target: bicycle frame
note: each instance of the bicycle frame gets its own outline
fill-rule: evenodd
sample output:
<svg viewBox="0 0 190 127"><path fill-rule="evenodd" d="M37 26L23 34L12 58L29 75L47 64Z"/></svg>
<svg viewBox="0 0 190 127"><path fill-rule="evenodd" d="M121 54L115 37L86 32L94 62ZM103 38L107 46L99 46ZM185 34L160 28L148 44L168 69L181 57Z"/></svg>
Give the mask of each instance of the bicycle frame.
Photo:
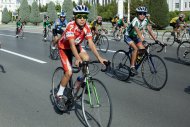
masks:
<svg viewBox="0 0 190 127"><path fill-rule="evenodd" d="M88 93L89 100L90 102L90 106L93 107L94 107L92 102L91 91L90 90L89 79L93 77L90 76L88 64L84 69L86 73L84 73L85 78L84 81L85 83L86 81L86 86ZM100 103L98 94L97 93L95 85L92 83L92 86L93 90L92 90L95 95L96 99L96 101L97 105L95 106L99 106Z"/></svg>

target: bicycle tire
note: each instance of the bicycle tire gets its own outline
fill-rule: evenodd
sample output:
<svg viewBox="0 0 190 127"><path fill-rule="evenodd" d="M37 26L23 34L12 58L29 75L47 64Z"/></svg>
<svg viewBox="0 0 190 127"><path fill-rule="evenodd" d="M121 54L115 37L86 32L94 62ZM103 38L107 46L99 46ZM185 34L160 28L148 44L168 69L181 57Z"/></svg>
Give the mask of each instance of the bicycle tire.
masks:
<svg viewBox="0 0 190 127"><path fill-rule="evenodd" d="M19 36L22 40L24 37L24 31L21 29L19 33Z"/></svg>
<svg viewBox="0 0 190 127"><path fill-rule="evenodd" d="M90 101L89 97L87 93L85 93L87 89L85 86L82 94L82 112L86 123L88 127L92 127L96 126L103 127L108 127L111 125L112 117L112 104L110 96L108 91L106 87L100 80L93 78L88 81L89 83L90 90L89 90L91 94L91 99L92 105L90 105ZM97 96L99 96L99 104L97 101L94 89L93 90L93 86L94 86L96 90Z"/></svg>
<svg viewBox="0 0 190 127"><path fill-rule="evenodd" d="M175 36L170 34L172 34L172 32L170 31L165 31L162 36L162 42L170 46L172 46L174 44L175 40Z"/></svg>
<svg viewBox="0 0 190 127"><path fill-rule="evenodd" d="M164 62L159 56L155 55L150 55L146 57L143 61L141 68L142 77L147 86L151 89L154 90L158 91L162 89L166 84L168 77L168 73L167 68ZM163 79L162 81L157 79L163 76L161 79ZM159 65L163 64L162 65L162 66ZM148 82L151 81L153 82ZM159 80L159 85L158 83ZM163 69L163 73L162 71ZM156 77L157 75L157 78Z"/></svg>
<svg viewBox="0 0 190 127"><path fill-rule="evenodd" d="M179 61L185 64L190 64L190 42L189 41L185 41L181 43L180 43L177 48L177 57Z"/></svg>
<svg viewBox="0 0 190 127"><path fill-rule="evenodd" d="M68 108L67 107L63 107L58 104L56 99L56 95L59 89L59 88L61 81L62 78L64 74L64 71L62 67L58 67L58 69L57 67L53 74L52 81L52 92L53 100L55 105L59 111L64 111Z"/></svg>
<svg viewBox="0 0 190 127"><path fill-rule="evenodd" d="M119 29L116 29L113 34L114 38L116 41L120 41L121 39L120 35L119 37L119 31L120 33Z"/></svg>
<svg viewBox="0 0 190 127"><path fill-rule="evenodd" d="M157 39L158 37L158 33L157 29L152 29L153 32L156 37ZM152 37L149 33L149 37L152 41L154 39Z"/></svg>
<svg viewBox="0 0 190 127"><path fill-rule="evenodd" d="M190 37L189 33L184 33L181 38L181 42L188 41L189 41Z"/></svg>
<svg viewBox="0 0 190 127"><path fill-rule="evenodd" d="M98 42L96 42L99 47L99 50L104 53L106 53L108 51L109 47L109 43L108 39L105 35L101 35L98 40Z"/></svg>
<svg viewBox="0 0 190 127"><path fill-rule="evenodd" d="M112 58L112 64L113 72L117 79L123 81L125 81L129 79L130 75L130 58L127 52L123 50L117 50L119 51L115 52Z"/></svg>
<svg viewBox="0 0 190 127"><path fill-rule="evenodd" d="M53 42L50 42L50 58L53 60L57 60L59 57L59 52L57 46L54 50L53 48L52 50Z"/></svg>

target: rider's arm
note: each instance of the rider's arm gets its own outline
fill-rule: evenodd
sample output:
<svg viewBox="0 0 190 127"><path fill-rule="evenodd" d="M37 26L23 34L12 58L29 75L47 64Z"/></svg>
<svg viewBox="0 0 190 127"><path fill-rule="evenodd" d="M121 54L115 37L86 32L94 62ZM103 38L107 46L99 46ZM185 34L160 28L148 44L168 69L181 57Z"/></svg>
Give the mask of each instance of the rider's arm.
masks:
<svg viewBox="0 0 190 127"><path fill-rule="evenodd" d="M154 33L153 32L151 25L147 25L147 28L149 33L154 40L156 40L157 39Z"/></svg>
<svg viewBox="0 0 190 127"><path fill-rule="evenodd" d="M89 40L88 38L88 43L89 47L98 60L100 59L100 56L98 52L97 51L96 47L91 38Z"/></svg>
<svg viewBox="0 0 190 127"><path fill-rule="evenodd" d="M81 59L78 53L76 48L74 39L69 39L69 42L71 50L76 59L76 60L80 60L81 62Z"/></svg>
<svg viewBox="0 0 190 127"><path fill-rule="evenodd" d="M134 28L137 34L141 41L144 41L144 39L141 32L136 25L135 27L134 25Z"/></svg>

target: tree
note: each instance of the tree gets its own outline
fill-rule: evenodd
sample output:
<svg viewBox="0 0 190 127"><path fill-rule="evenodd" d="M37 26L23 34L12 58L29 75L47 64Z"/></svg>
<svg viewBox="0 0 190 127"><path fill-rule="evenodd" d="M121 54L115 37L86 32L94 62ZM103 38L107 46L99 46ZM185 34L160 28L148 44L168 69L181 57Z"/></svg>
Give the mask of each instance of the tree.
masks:
<svg viewBox="0 0 190 127"><path fill-rule="evenodd" d="M149 13L150 11L151 18L153 21L154 22L161 28L162 28L166 27L169 23L169 12L168 5L166 0L150 0L149 9Z"/></svg>
<svg viewBox="0 0 190 127"><path fill-rule="evenodd" d="M30 8L28 4L27 0L22 0L19 10L19 15L21 18L21 22L26 22L26 24L29 20L30 12Z"/></svg>
<svg viewBox="0 0 190 127"><path fill-rule="evenodd" d="M30 18L30 22L36 25L38 24L36 23L40 23L42 20L40 16L39 9L39 8L36 1L35 0L32 4Z"/></svg>
<svg viewBox="0 0 190 127"><path fill-rule="evenodd" d="M64 0L63 6L61 7L63 7L63 11L66 13L66 17L67 21L70 21L73 17L73 2L70 0Z"/></svg>
<svg viewBox="0 0 190 127"><path fill-rule="evenodd" d="M98 10L97 8L98 12L98 15L100 15L104 18L102 19L108 21L110 20L110 18L114 17L117 13L117 7L116 0L113 0L111 3L104 6L101 6L99 3L97 6Z"/></svg>
<svg viewBox="0 0 190 127"><path fill-rule="evenodd" d="M10 22L11 21L11 17L6 7L5 7L2 13L2 22L6 24Z"/></svg>
<svg viewBox="0 0 190 127"><path fill-rule="evenodd" d="M61 5L60 4L56 4L55 8L56 10L56 12L61 12Z"/></svg>
<svg viewBox="0 0 190 127"><path fill-rule="evenodd" d="M96 4L93 4L90 10L89 19L88 17L89 22L93 21L97 16L97 8Z"/></svg>
<svg viewBox="0 0 190 127"><path fill-rule="evenodd" d="M50 21L50 22L54 22L57 17L57 14L55 8L55 4L51 1L48 5L47 10Z"/></svg>
<svg viewBox="0 0 190 127"><path fill-rule="evenodd" d="M131 19L130 17L131 21L136 15L136 8L140 6L143 6L144 5L142 1L143 0L131 0L130 9ZM124 4L125 12L128 12L128 8L126 7L128 7L128 3L126 1Z"/></svg>

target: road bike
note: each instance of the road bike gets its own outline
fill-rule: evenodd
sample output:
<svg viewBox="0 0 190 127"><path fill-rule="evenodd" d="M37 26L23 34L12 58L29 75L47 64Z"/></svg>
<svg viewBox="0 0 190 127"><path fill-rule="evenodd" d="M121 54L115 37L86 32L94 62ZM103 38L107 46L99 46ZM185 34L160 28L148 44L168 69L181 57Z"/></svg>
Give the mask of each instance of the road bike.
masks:
<svg viewBox="0 0 190 127"><path fill-rule="evenodd" d="M24 33L23 28L25 26L23 26L19 28L18 27L17 35L17 39L18 37L22 39L24 38Z"/></svg>
<svg viewBox="0 0 190 127"><path fill-rule="evenodd" d="M150 89L157 90L157 91L163 88L166 84L168 77L168 73L166 65L162 59L158 56L151 53L153 51L157 49L157 52L161 52L164 48L166 45L163 44L159 42L160 43L157 42L153 43L147 43L144 49L139 50L139 51L135 65L135 68L137 71L141 64L141 71L142 77L145 83ZM132 50L129 46L129 51L127 52L123 50L119 50L116 52L115 53L112 58L112 64L113 72L117 79L124 81L128 80L131 76L135 76L131 73L130 66L132 51ZM154 45L159 45L154 47L156 48L151 50L150 50Z"/></svg>
<svg viewBox="0 0 190 127"><path fill-rule="evenodd" d="M184 41L178 45L177 52L177 56L178 60L182 62L182 63L189 64L190 64L190 42L188 41Z"/></svg>
<svg viewBox="0 0 190 127"><path fill-rule="evenodd" d="M69 83L65 89L64 93L67 97L67 99L65 99L65 101L64 105L60 106L57 102L56 95L60 85L61 80L64 74L63 68L62 67L58 67L55 71L52 78L52 93L54 102L57 108L61 111L65 111L71 109L71 108L76 100L81 100L82 110L82 114L83 112L84 119L88 127L92 127L96 126L103 127L108 127L111 125L112 117L112 105L110 96L108 91L106 87L101 81L97 79L92 77L90 74L89 68L89 64L99 63L99 61L84 61L83 63L79 65L79 68L75 67L73 67L73 73L78 73L81 69L82 71L82 77L83 81L81 81L81 85L80 89L76 90L75 86L74 86L72 78L69 81ZM104 71L102 72L106 71L108 66L109 66L109 62L105 62L106 68L101 70Z"/></svg>
<svg viewBox="0 0 190 127"><path fill-rule="evenodd" d="M101 52L106 53L108 51L109 47L109 41L107 37L108 36L105 36L102 32L101 30L98 34L99 35L96 35L93 39L93 41L96 46L97 47L98 47ZM85 49L89 49L88 42L87 40L84 40L84 43Z"/></svg>
<svg viewBox="0 0 190 127"><path fill-rule="evenodd" d="M180 35L177 39L176 34L176 33L172 31L165 31L162 36L162 42L168 44L170 46L172 46L175 42L179 44L184 41L189 41L190 36L189 33L189 28L185 27L184 26L184 30L180 30Z"/></svg>
<svg viewBox="0 0 190 127"><path fill-rule="evenodd" d="M120 29L119 26L116 26L114 32L113 31L113 36L116 41L120 41L123 37L125 32L125 29L122 25L122 33L120 33Z"/></svg>
<svg viewBox="0 0 190 127"><path fill-rule="evenodd" d="M45 34L45 30L43 30L43 39L46 43L47 39L48 41L52 40L50 35L51 31L51 27L46 27L46 36Z"/></svg>

